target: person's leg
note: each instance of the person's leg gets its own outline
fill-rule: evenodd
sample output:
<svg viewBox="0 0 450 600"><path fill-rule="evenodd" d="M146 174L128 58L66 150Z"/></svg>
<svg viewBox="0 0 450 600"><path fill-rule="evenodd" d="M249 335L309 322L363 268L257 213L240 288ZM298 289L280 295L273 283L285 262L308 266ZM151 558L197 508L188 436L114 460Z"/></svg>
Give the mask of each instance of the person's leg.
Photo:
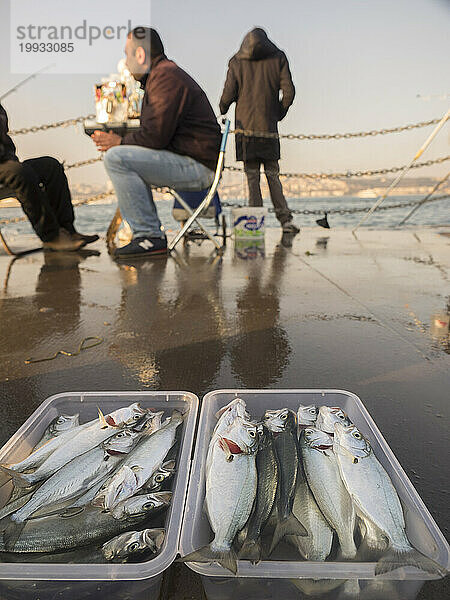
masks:
<svg viewBox="0 0 450 600"><path fill-rule="evenodd" d="M55 239L59 233L59 225L47 194L41 183L38 175L34 169L28 164L14 161L9 161L0 164L0 182L13 190L32 226L36 233L43 242L49 242Z"/></svg>
<svg viewBox="0 0 450 600"><path fill-rule="evenodd" d="M176 190L191 191L209 188L215 175L211 170L189 157L180 155L164 150L155 150L137 146L130 146L124 145L111 148L104 156L105 167L110 177L115 189L120 209L124 218L129 224L135 238L147 237L152 238L164 238L160 222L151 191L151 186L172 188Z"/></svg>
<svg viewBox="0 0 450 600"><path fill-rule="evenodd" d="M274 160L272 161L264 161L264 168L269 188L271 198L275 211L276 217L283 226L293 220L292 213L287 204L283 191L281 182L279 176L279 165L278 161Z"/></svg>
<svg viewBox="0 0 450 600"><path fill-rule="evenodd" d="M53 157L45 156L37 158L25 160L23 164L30 166L36 172L38 177L45 187L49 201L59 225L71 233L75 233L74 222L74 214L71 195L68 184L63 165Z"/></svg>
<svg viewBox="0 0 450 600"><path fill-rule="evenodd" d="M263 207L263 201L260 186L260 161L253 160L251 161L244 161L244 170L246 174L248 184L249 196L249 206L256 207Z"/></svg>

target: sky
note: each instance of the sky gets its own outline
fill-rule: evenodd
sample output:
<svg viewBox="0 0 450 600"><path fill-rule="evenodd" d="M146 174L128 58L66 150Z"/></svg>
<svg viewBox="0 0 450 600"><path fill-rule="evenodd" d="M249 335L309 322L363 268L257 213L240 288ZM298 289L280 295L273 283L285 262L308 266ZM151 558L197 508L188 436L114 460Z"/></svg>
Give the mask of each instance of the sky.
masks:
<svg viewBox="0 0 450 600"><path fill-rule="evenodd" d="M193 76L205 90L217 114L228 61L237 50L245 33L255 26L264 26L270 38L287 54L297 92L295 103L279 128L282 133L332 133L386 128L442 117L450 105L450 3L445 0L287 0L278 3L271 0L154 0L151 4L152 23L163 39L167 55ZM359 140L319 142L283 141L281 169L285 172L327 172L389 167L408 163L433 129L428 128L409 132ZM4 105L10 115L10 128L15 129L74 117L94 112L93 87L107 72L84 74L40 75L4 101ZM92 142L80 129L71 128L15 138L21 159L49 153L69 162L95 157L97 152ZM0 0L0 95L26 76L10 73L10 51L9 0ZM424 160L450 154L450 127L448 123L423 156ZM106 179L102 165L83 168L71 173L72 182L103 183ZM416 175L440 176L448 171L448 163L415 171ZM122 55L112 56L109 72L114 73ZM227 157L227 164L234 164L234 153L231 145ZM60 2L60 21L64 15L64 2ZM80 19L92 16L83 13L80 5Z"/></svg>

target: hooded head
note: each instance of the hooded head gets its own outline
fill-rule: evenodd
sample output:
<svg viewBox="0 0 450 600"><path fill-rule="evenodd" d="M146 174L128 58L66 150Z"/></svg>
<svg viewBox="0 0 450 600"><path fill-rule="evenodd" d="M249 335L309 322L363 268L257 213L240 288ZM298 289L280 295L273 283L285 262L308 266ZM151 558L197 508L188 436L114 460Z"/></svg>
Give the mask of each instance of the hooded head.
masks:
<svg viewBox="0 0 450 600"><path fill-rule="evenodd" d="M247 33L236 56L240 59L255 60L261 60L277 54L279 50L275 44L268 38L267 34L263 29L258 27Z"/></svg>

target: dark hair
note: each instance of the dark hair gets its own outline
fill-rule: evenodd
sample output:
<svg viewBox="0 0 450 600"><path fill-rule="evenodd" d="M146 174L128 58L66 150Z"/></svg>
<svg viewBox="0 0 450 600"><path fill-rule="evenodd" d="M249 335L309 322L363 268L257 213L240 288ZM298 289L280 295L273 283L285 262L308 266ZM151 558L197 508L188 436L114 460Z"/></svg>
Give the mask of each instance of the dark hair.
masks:
<svg viewBox="0 0 450 600"><path fill-rule="evenodd" d="M140 26L133 29L129 34L129 35L133 41L134 49L140 47L144 48L146 55L153 59L163 54L164 54L164 47L161 39L156 29Z"/></svg>

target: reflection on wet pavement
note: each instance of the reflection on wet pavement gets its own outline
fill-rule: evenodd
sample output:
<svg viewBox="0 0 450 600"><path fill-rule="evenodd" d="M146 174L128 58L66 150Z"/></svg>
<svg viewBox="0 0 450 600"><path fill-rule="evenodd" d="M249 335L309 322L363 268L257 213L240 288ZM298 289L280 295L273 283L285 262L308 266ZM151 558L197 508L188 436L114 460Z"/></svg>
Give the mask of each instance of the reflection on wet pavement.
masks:
<svg viewBox="0 0 450 600"><path fill-rule="evenodd" d="M448 432L449 402L449 312L448 287L449 239L430 230L393 232L360 231L356 240L349 231L330 230L325 237L318 229L305 230L288 241L275 230L267 230L265 244L229 244L222 258L211 252L211 243L181 247L173 257L114 264L100 242L93 247L98 251L75 254L33 254L14 261L0 254L0 332L2 355L0 374L3 417L0 426L1 443L5 441L46 397L65 390L187 389L201 396L213 389L247 387L348 389L361 397L444 533L448 524L447 479L442 444ZM73 358L61 357L47 363L24 365L26 358L52 355L57 349L73 350L87 336L101 336L106 342ZM446 598L444 583L428 582L421 593L434 588L434 599ZM314 597L289 582L292 598ZM360 598L368 597L372 584L364 584ZM353 593L341 586L338 594ZM176 566L182 574L187 568Z"/></svg>

